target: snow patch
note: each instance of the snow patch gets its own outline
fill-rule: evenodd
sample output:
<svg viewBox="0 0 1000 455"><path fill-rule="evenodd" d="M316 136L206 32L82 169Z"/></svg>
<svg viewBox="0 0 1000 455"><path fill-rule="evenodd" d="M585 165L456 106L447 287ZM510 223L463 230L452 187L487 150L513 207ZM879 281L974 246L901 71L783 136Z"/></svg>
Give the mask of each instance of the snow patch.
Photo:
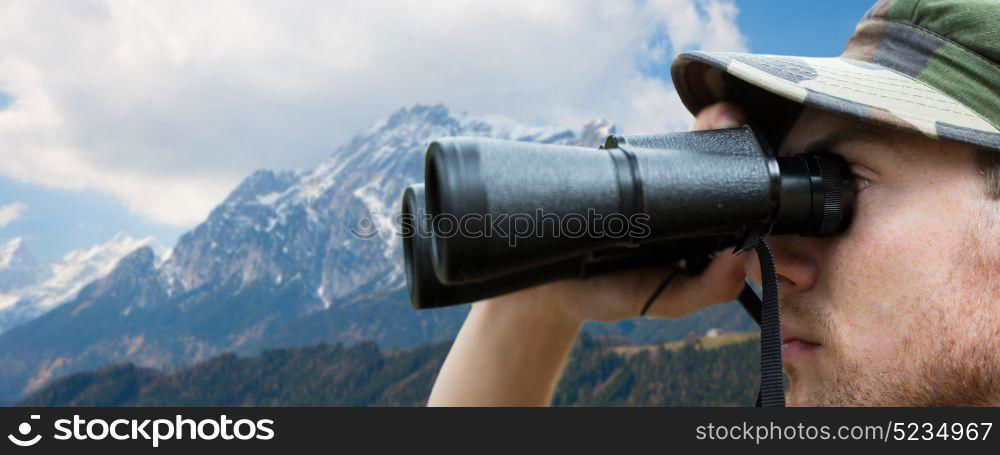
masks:
<svg viewBox="0 0 1000 455"><path fill-rule="evenodd" d="M284 192L273 192L267 194L258 196L256 199L259 204L264 205L273 205Z"/></svg>
<svg viewBox="0 0 1000 455"><path fill-rule="evenodd" d="M133 238L124 233L119 233L107 242L85 249L74 250L66 254L59 260L47 265L51 273L48 279L40 283L0 296L0 312L17 309L23 322L46 312L75 297L84 286L110 273L122 258L142 247L150 247L155 253L168 251L153 237L138 239ZM14 307L17 302L22 302Z"/></svg>

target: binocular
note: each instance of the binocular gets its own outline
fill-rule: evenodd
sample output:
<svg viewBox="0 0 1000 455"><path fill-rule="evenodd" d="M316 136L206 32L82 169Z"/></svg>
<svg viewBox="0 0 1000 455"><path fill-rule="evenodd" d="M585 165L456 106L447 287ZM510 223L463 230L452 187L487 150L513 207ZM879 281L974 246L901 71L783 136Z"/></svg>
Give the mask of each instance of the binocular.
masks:
<svg viewBox="0 0 1000 455"><path fill-rule="evenodd" d="M846 162L836 154L816 153L777 157L757 129L747 126L731 129L638 136L610 136L600 149L469 137L438 139L428 146L425 162L425 182L405 189L402 208L404 258L411 305L420 310L468 303L556 280L580 278L643 267L683 263L686 271L699 272L716 252L727 248L748 249L763 235L829 236L844 231L850 223L854 204L854 182Z"/></svg>

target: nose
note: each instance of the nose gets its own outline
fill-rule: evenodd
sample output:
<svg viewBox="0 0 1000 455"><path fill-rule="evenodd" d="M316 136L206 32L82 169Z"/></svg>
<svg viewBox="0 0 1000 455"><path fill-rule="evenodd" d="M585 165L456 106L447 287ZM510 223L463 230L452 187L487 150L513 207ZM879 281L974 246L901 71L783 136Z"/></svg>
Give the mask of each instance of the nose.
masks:
<svg viewBox="0 0 1000 455"><path fill-rule="evenodd" d="M798 293L807 292L816 284L818 272L812 249L809 244L810 239L797 236L777 236L767 238L766 241L774 256L775 264L781 291ZM749 257L745 264L747 274L757 283L761 283L760 266L755 253L747 252Z"/></svg>

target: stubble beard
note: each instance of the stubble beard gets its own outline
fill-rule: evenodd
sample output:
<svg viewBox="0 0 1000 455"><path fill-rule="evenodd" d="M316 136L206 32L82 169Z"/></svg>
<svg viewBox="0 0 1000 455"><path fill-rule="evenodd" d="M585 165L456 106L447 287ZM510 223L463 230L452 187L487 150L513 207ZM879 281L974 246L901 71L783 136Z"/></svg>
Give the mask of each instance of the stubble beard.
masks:
<svg viewBox="0 0 1000 455"><path fill-rule="evenodd" d="M896 354L873 358L847 348L853 343L837 341L837 331L814 306L793 300L783 304L783 310L809 327L822 329L822 333L830 336L821 347L824 360L835 371L820 384L811 384L810 394L792 394L790 404L797 406L877 407L982 406L1000 406L1000 318L995 283L979 282L979 286L934 293L935 297L921 298L920 307L928 309L923 314L906 316L908 328L895 331L901 335L890 352ZM793 388L799 376L794 367L788 366L788 372ZM951 300L948 305L941 305L932 298ZM961 283L970 284L969 280L961 279Z"/></svg>

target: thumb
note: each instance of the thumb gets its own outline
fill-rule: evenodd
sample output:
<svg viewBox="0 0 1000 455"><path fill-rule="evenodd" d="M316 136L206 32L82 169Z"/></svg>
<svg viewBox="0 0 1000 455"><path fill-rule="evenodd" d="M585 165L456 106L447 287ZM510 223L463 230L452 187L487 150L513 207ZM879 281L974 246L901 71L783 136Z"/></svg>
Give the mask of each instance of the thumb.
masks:
<svg viewBox="0 0 1000 455"><path fill-rule="evenodd" d="M747 117L743 109L735 104L727 102L718 102L702 109L696 117L692 129L696 131L714 129L735 128L744 125L747 121Z"/></svg>

